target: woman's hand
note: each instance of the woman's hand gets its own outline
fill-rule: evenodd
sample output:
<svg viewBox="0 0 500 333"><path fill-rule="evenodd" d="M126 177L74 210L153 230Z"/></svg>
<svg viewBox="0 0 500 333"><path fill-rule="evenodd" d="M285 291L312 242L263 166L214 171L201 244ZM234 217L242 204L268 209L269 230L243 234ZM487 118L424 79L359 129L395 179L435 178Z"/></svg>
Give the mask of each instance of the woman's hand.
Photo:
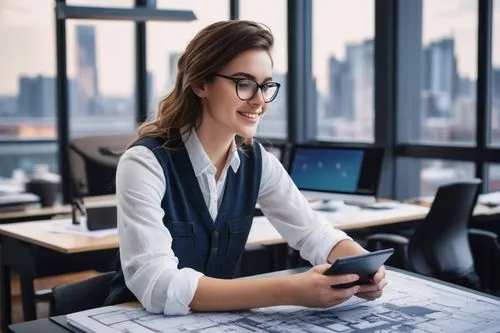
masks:
<svg viewBox="0 0 500 333"><path fill-rule="evenodd" d="M370 284L361 285L359 291L356 296L369 300L373 300L377 298L381 297L384 288L388 283L386 276L386 271L383 265L372 278L372 283ZM343 240L336 245L329 254L328 261L333 263L337 259L341 257L348 256L352 256L364 254L370 252L366 250L357 243L353 241L349 240Z"/></svg>
<svg viewBox="0 0 500 333"><path fill-rule="evenodd" d="M329 276L322 274L331 266L328 264L323 264L312 268L304 273L293 275L291 277L291 294L293 304L301 306L319 308L327 308L344 302L360 291L360 286L356 286L348 288L332 288L332 285L348 283L356 281L360 278L356 275L352 274Z"/></svg>
<svg viewBox="0 0 500 333"><path fill-rule="evenodd" d="M371 280L373 284L369 284L361 285L359 291L356 296L369 300L374 300L382 296L383 291L384 287L388 284L386 277L386 271L384 266L382 266L373 277Z"/></svg>

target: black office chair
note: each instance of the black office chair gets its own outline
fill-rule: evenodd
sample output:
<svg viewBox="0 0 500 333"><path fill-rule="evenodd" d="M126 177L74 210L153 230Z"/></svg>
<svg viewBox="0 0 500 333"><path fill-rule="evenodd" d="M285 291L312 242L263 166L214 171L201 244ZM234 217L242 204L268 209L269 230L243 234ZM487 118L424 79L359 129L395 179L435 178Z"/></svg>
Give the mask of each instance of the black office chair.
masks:
<svg viewBox="0 0 500 333"><path fill-rule="evenodd" d="M114 135L105 135L75 138L71 141L69 148L70 172L76 197L111 194L115 194L115 178L116 168L120 157L127 147L135 138L135 134L116 134Z"/></svg>
<svg viewBox="0 0 500 333"><path fill-rule="evenodd" d="M109 272L81 281L56 287L52 291L52 297L50 301L49 315L54 316L63 315L103 306L105 300L108 295L111 281L115 274L115 272Z"/></svg>
<svg viewBox="0 0 500 333"><path fill-rule="evenodd" d="M469 229L469 240L472 251L476 271L480 279L484 291L500 296L500 245L498 241L498 236L496 233L489 231L477 229Z"/></svg>
<svg viewBox="0 0 500 333"><path fill-rule="evenodd" d="M399 253L395 256L403 261L403 268L425 275L476 289L480 289L479 279L475 271L473 257L469 243L468 224L476 203L481 182L478 178L470 181L464 181L443 186L439 188L429 212L422 224L418 226L410 239L397 235L377 234L367 237L367 248L373 250L388 247L395 247Z"/></svg>

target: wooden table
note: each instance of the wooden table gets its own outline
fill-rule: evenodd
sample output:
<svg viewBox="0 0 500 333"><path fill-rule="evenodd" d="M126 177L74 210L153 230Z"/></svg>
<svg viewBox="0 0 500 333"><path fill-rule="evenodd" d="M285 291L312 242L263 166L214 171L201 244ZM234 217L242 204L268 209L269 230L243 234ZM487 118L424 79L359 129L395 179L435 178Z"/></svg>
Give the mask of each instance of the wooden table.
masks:
<svg viewBox="0 0 500 333"><path fill-rule="evenodd" d="M57 204L51 207L37 207L29 206L25 209L5 212L0 212L0 224L27 221L47 219L60 215L71 215L72 208L70 204L63 205L61 204ZM116 195L104 195L102 196L93 196L84 198L85 206L90 207L98 205L116 205Z"/></svg>
<svg viewBox="0 0 500 333"><path fill-rule="evenodd" d="M36 319L34 299L33 280L38 278L93 269L99 271L107 271L115 269L110 265L116 258L116 250L118 246L118 237L114 235L103 238L97 238L81 235L58 234L47 231L48 227L56 223L68 223L67 219L58 221L53 220L17 223L0 225L0 275L1 287L0 296L2 320L5 330L11 321L11 305L10 270L16 271L20 275L23 310L26 320ZM348 231L363 228L368 228L386 226L404 222L419 220L426 216L428 209L419 207L401 213L378 210L360 210L355 212L324 214L324 218L338 219L333 224L339 229ZM259 246L266 246L284 244L285 240L264 217L256 217L246 245L247 249Z"/></svg>
<svg viewBox="0 0 500 333"><path fill-rule="evenodd" d="M84 332L77 328L69 325L66 319L66 315L61 315L48 318L41 319L34 321L16 324L9 327L9 332L16 333L53 333ZM438 284L447 286L466 294L470 300L477 297L486 298L497 303L500 299L494 296L445 282L435 279L394 268L388 267L388 275L394 272L411 276L418 278L423 283L427 283L431 281ZM285 276L302 272L308 269L308 267L302 267L294 269L279 271L266 274L262 274L249 277L249 279L264 278L268 277ZM416 299L411 305L414 307L424 309L428 304L426 299ZM447 300L443 300L444 304L449 301L449 308L456 306L454 298ZM128 303L123 306L136 307L140 307L139 303ZM365 327L360 327L357 331L364 332L368 329ZM409 310L402 309L402 312ZM388 308L386 312L391 312ZM397 321L397 316L393 318ZM391 283L388 287L391 288Z"/></svg>

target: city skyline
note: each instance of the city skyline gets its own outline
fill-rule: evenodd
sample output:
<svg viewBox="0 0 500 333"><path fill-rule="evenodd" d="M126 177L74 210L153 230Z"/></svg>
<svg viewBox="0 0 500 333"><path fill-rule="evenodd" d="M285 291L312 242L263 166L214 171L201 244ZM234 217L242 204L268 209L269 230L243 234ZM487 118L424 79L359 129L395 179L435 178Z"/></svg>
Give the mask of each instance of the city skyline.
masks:
<svg viewBox="0 0 500 333"><path fill-rule="evenodd" d="M373 98L374 78L373 47L374 1L358 1L353 3L342 1L315 0L313 8L313 79L317 105L314 109L318 127L318 137L352 140L373 140L373 125L374 109ZM460 0L439 4L425 0L424 5L420 125L422 132L417 140L435 140L439 142L475 142L475 67L477 48L472 46L477 38L477 1ZM126 132L135 129L135 95L134 25L130 22L106 22L70 19L67 23L67 51L70 103L70 136L119 131ZM53 27L52 0L7 0L0 3L0 38L9 51L0 54L0 107L0 113L5 105L24 121L18 138L56 138L55 73L55 35ZM192 8L199 19L192 23L167 23L153 22L147 24L147 82L150 111L156 108L154 100L167 92L173 81L176 60L186 44L196 31L214 21L228 18L228 0L207 1L193 0L177 3L160 1L160 6ZM287 67L286 44L286 1L242 0L240 4L241 18L267 22L277 39L274 54L276 80L286 84ZM422 160L422 192L431 191L444 179L473 174L473 164L465 162L443 162L436 160ZM34 163L50 163L52 170L57 167L55 143L50 150L28 152L3 146L0 159L7 169L1 171L6 177L16 166L28 170ZM286 136L286 85L282 89L259 128L261 136ZM494 85L491 127L494 140L499 143L500 115L500 85ZM494 39L493 50L494 80L500 83L500 44ZM3 129L10 126L15 127L19 119L4 117L0 114ZM499 24L494 24L493 36L500 35ZM337 92L334 82L344 88ZM500 1L494 1L497 13ZM107 1L118 5L126 2ZM499 14L495 14L495 23L499 21ZM434 170L443 170L435 177ZM260 10L265 4L268 11ZM80 4L89 0L78 0Z"/></svg>
<svg viewBox="0 0 500 333"><path fill-rule="evenodd" d="M0 5L0 38L11 52L0 53L0 71L5 74L0 78L0 95L18 93L16 78L20 76L55 75L55 35L52 10L53 0L38 0L33 3L28 0L4 0ZM317 80L318 89L324 93L328 92L328 59L333 55L341 59L345 58L344 44L357 43L367 38L374 38L373 1L360 1L365 5L361 11L358 5L342 1L317 1L313 2L314 17L313 32L313 70ZM134 70L124 72L123 68L133 68L134 62L133 22L108 22L81 20L69 20L68 24L68 59L73 59L75 39L71 31L77 24L92 24L96 29L97 66L101 68L98 84L104 94L118 96L131 95L134 85ZM437 5L427 0L424 4L423 46L441 37L455 37L457 51L460 56L459 74L475 78L476 52L469 46L477 41L477 0L458 0ZM163 75L166 64L162 57L166 53L181 52L187 42L198 30L216 20L227 19L228 7L226 0L211 1L211 6L207 6L207 1L192 0L174 5L179 8L192 8L198 17L197 21L190 23L148 23L148 70L156 74L154 86L162 87L166 79ZM243 0L241 4L241 18L260 20L269 25L276 37L274 55L276 73L286 73L286 14L272 14L286 12L286 1L265 2L268 10L262 14ZM493 64L500 67L500 43L494 43ZM70 77L75 75L77 65L68 60L68 73ZM324 29L342 32L334 35L329 43L324 42L325 34L332 35ZM500 33L499 24L494 24L494 36ZM38 60L34 63L29 57L36 51ZM500 13L500 6L498 0L494 5L496 13ZM125 2L107 1L108 4L120 5ZM175 31L175 35L167 34L169 30ZM170 9L175 3L167 3ZM349 16L360 19L348 20ZM494 14L496 23L499 14ZM81 0L77 3L84 3L88 0Z"/></svg>

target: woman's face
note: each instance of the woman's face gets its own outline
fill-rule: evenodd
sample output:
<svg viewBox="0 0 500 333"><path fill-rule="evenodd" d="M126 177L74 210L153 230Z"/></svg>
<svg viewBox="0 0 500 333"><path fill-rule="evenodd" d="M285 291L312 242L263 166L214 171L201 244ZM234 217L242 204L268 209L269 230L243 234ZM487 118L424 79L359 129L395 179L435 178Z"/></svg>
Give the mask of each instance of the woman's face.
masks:
<svg viewBox="0 0 500 333"><path fill-rule="evenodd" d="M268 105L264 101L261 89L258 89L256 94L251 98L247 100L243 100L239 97L246 99L252 95L252 90L248 86L249 81L241 81L237 83L230 78L249 79L256 81L259 85L272 80L272 61L269 54L263 50L249 50L239 55L217 74L225 76L215 76L214 80L205 86L205 106L203 112L203 122L211 126L214 130L225 131L232 134L236 134L246 138L254 136L259 122L263 115Z"/></svg>

